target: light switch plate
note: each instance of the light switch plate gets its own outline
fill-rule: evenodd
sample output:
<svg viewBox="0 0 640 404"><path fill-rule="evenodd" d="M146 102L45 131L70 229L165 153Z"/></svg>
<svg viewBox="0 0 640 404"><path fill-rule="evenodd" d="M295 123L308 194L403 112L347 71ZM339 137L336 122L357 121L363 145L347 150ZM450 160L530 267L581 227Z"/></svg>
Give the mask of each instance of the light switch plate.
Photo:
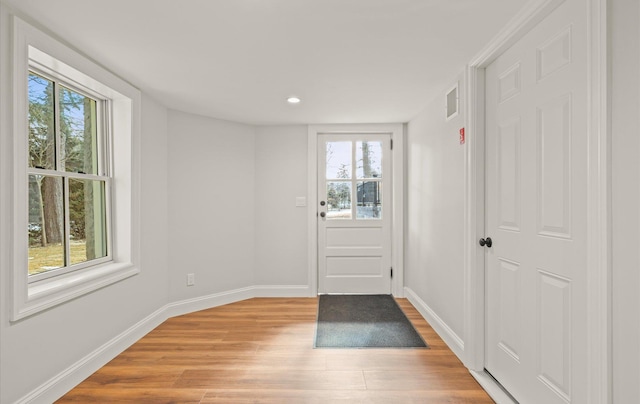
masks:
<svg viewBox="0 0 640 404"><path fill-rule="evenodd" d="M296 197L296 207L303 207L307 205L306 202L306 197Z"/></svg>

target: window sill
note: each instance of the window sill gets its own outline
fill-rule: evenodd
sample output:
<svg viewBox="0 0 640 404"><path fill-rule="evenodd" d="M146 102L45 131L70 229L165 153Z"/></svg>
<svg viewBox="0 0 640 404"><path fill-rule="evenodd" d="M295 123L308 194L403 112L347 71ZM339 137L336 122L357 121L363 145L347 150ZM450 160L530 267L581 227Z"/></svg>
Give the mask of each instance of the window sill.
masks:
<svg viewBox="0 0 640 404"><path fill-rule="evenodd" d="M88 269L81 270L64 275L36 282L27 286L27 294L26 299L13 313L12 320L16 321L30 316L39 312L109 285L139 273L139 269L130 263L117 263L111 262Z"/></svg>

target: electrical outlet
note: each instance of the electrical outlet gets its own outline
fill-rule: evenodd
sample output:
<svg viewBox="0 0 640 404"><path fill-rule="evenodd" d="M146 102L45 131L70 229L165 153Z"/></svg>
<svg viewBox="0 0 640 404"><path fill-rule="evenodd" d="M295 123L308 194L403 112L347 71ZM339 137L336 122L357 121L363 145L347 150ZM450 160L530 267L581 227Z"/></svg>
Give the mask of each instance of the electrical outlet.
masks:
<svg viewBox="0 0 640 404"><path fill-rule="evenodd" d="M195 284L195 274L193 273L191 273L187 275L187 286L194 286Z"/></svg>

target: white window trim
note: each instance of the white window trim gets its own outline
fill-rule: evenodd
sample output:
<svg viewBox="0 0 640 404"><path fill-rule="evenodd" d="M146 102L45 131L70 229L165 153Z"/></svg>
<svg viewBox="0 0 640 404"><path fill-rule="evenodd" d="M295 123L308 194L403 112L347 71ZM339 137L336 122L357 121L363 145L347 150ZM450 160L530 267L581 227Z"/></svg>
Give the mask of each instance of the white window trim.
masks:
<svg viewBox="0 0 640 404"><path fill-rule="evenodd" d="M140 94L138 90L82 55L14 16L13 21L13 171L12 204L13 220L10 239L12 254L12 284L13 288L11 320L16 321L139 273L139 184ZM111 261L93 266L89 269L75 271L29 284L27 272L28 240L26 221L28 213L28 187L27 183L28 149L27 135L28 129L28 75L30 60L54 71L65 80L100 94L111 101L111 137L108 145L111 171L113 182L111 190L111 228L112 234Z"/></svg>

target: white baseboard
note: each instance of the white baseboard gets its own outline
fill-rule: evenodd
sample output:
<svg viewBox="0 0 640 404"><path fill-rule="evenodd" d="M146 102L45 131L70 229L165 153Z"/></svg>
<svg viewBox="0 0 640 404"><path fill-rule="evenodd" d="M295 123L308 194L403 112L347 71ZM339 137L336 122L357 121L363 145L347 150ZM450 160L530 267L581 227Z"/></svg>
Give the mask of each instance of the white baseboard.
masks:
<svg viewBox="0 0 640 404"><path fill-rule="evenodd" d="M492 377L485 371L481 372L470 370L471 375L476 379L481 386L494 401L498 404L518 404L510 395L506 393L502 386Z"/></svg>
<svg viewBox="0 0 640 404"><path fill-rule="evenodd" d="M55 401L129 347L168 318L236 302L256 297L309 297L309 285L261 285L248 287L170 303L160 308L61 372L18 400L15 404L27 404L50 403Z"/></svg>
<svg viewBox="0 0 640 404"><path fill-rule="evenodd" d="M166 313L166 318L178 316L194 312L224 305L255 297L253 291L253 287L246 287L238 289L208 295L179 301L167 304L165 307Z"/></svg>
<svg viewBox="0 0 640 404"><path fill-rule="evenodd" d="M458 358L464 363L464 342L417 294L409 288L405 287L404 290L408 300L420 313ZM499 404L518 404L512 398L503 388L486 370L479 372L469 369L469 373L473 376L494 401Z"/></svg>
<svg viewBox="0 0 640 404"><path fill-rule="evenodd" d="M52 403L107 363L160 324L167 318L164 314L166 306L157 310L98 348L18 400L16 404L37 403Z"/></svg>
<svg viewBox="0 0 640 404"><path fill-rule="evenodd" d="M253 286L254 292L254 297L310 297L310 287L307 285L259 285Z"/></svg>
<svg viewBox="0 0 640 404"><path fill-rule="evenodd" d="M407 298L460 360L464 363L464 341L426 304L412 289L405 287L405 294ZM469 369L469 371L491 398L498 404L518 404L512 398L495 379L485 371L476 371Z"/></svg>
<svg viewBox="0 0 640 404"><path fill-rule="evenodd" d="M410 288L404 287L405 295L409 301L420 313L447 345L464 364L464 341Z"/></svg>

